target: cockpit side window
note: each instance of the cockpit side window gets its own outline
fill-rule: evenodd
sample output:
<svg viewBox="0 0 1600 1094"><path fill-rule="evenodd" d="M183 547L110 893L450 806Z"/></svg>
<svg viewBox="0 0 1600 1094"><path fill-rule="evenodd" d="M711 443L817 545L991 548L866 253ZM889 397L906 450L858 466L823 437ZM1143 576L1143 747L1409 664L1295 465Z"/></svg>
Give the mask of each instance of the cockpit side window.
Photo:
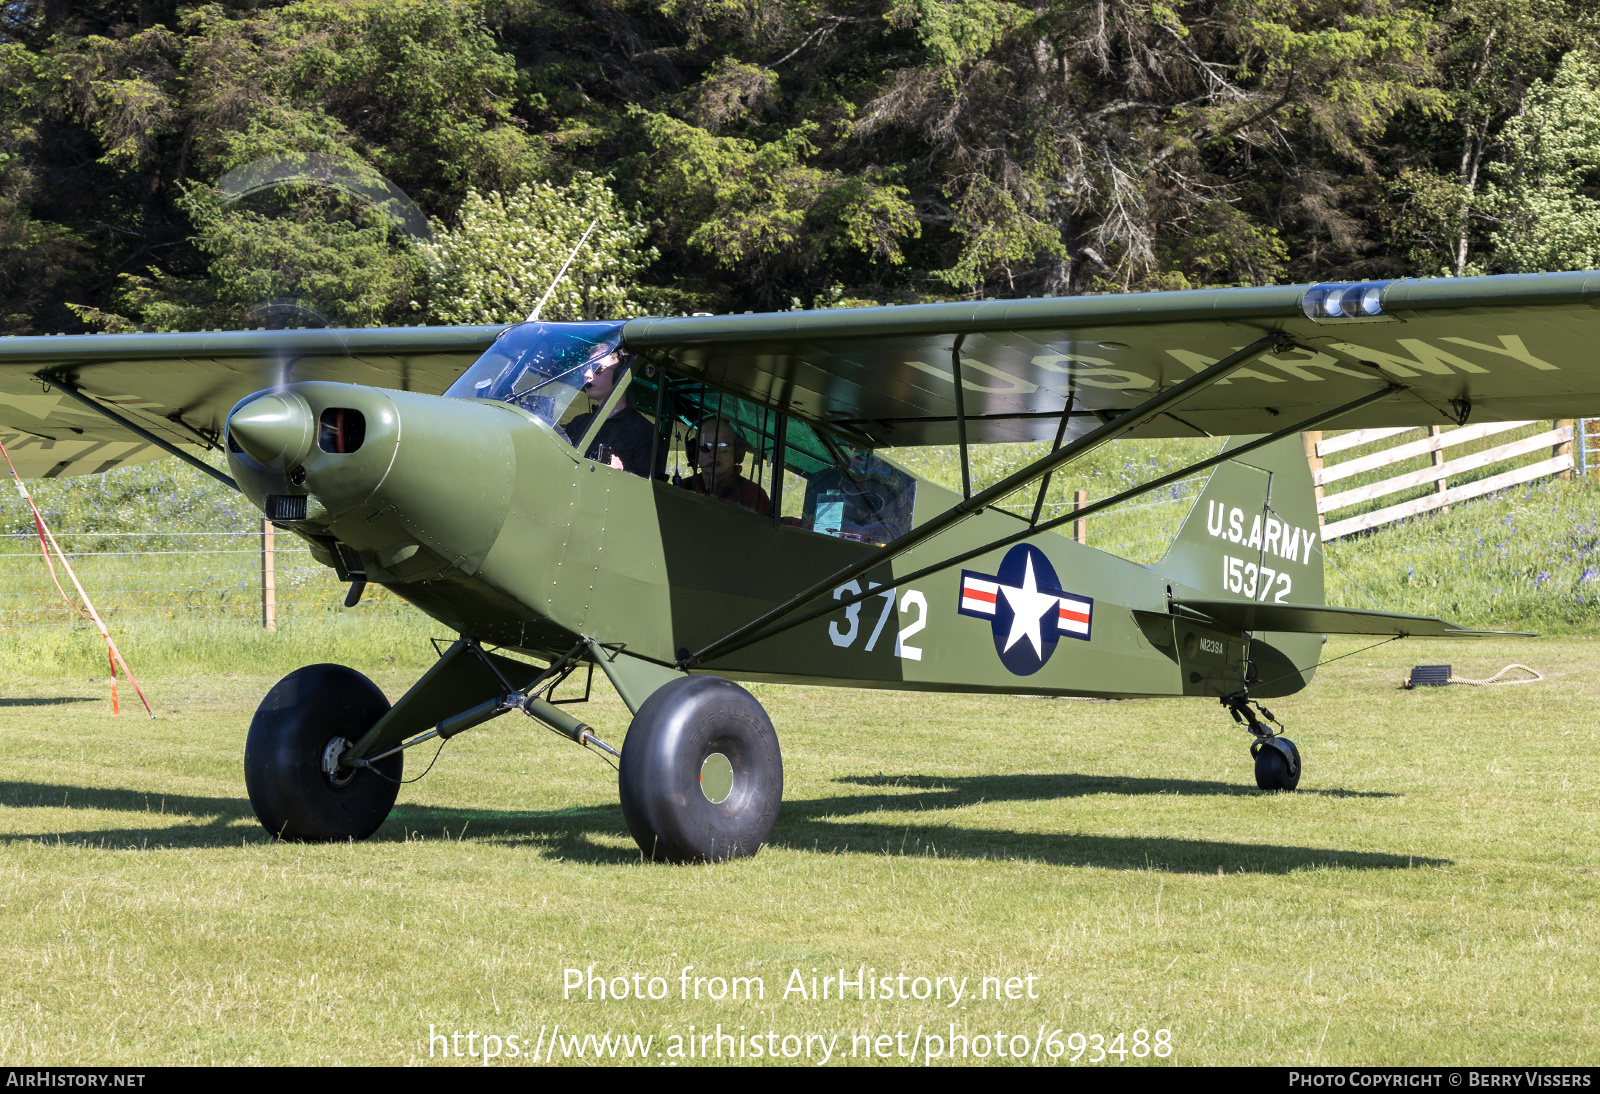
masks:
<svg viewBox="0 0 1600 1094"><path fill-rule="evenodd" d="M915 478L867 449L840 444L840 459L836 464L807 478L800 525L816 532L866 543L886 544L912 529L916 482Z"/></svg>
<svg viewBox="0 0 1600 1094"><path fill-rule="evenodd" d="M694 381L669 376L651 367L635 378L636 406L658 410L658 437L665 479L682 488L738 506L762 517L771 517L778 476L775 441L779 415L770 409Z"/></svg>
<svg viewBox="0 0 1600 1094"><path fill-rule="evenodd" d="M661 406L660 435L670 479L681 486L740 505L791 526L858 542L885 543L911 530L917 480L871 451L823 434L804 421L694 381L648 373L635 379L639 406Z"/></svg>

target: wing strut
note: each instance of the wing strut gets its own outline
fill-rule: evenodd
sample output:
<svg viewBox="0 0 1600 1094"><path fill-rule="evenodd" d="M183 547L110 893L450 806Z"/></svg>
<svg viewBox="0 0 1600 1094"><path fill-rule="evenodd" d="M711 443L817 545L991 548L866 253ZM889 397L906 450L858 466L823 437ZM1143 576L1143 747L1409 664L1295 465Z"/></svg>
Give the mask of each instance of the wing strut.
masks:
<svg viewBox="0 0 1600 1094"><path fill-rule="evenodd" d="M1052 453L1060 448L1069 424L1075 400L1075 392L1070 392L1068 396L1052 446ZM1029 519L1029 525L1037 525L1050 484L1053 472L1047 472L1041 479L1033 510Z"/></svg>
<svg viewBox="0 0 1600 1094"><path fill-rule="evenodd" d="M960 354L966 333L957 334L952 350L952 375L953 379L960 466L962 478L962 494L964 500L970 500L972 495L963 381Z"/></svg>
<svg viewBox="0 0 1600 1094"><path fill-rule="evenodd" d="M948 510L793 597L754 620L679 661L677 667L685 669L744 645L767 627L842 584L868 573L1063 465L1109 441L1123 435L1181 403L1269 351L1288 336L1275 330L1172 387L1160 392L1097 429L1048 454L984 490L969 496Z"/></svg>
<svg viewBox="0 0 1600 1094"><path fill-rule="evenodd" d="M91 398L74 385L56 378L40 376L40 380L47 384L58 388L79 402L134 433L145 440L195 467L235 490L239 490L238 485L232 477L202 461Z"/></svg>
<svg viewBox="0 0 1600 1094"><path fill-rule="evenodd" d="M1310 429L1405 389L1403 385L1392 384L1382 389L1212 457L998 540L930 565L913 573L874 586L866 593L841 598L806 614L776 622L765 629L736 640L736 636L751 628L745 627L708 647L714 657L762 641L795 627L996 550L1002 549L1046 531L1103 510L1276 442L1295 433ZM780 608L786 609L802 600L798 596ZM704 652L691 662L705 657Z"/></svg>

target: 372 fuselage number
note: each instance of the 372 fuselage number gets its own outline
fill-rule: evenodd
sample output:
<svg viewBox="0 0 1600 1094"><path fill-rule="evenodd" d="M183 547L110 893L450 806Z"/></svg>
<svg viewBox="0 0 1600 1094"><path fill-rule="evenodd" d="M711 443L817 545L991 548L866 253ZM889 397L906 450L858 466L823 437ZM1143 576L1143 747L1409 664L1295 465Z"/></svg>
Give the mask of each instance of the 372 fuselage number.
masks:
<svg viewBox="0 0 1600 1094"><path fill-rule="evenodd" d="M878 592L875 597L852 604L845 609L847 628L841 629L838 621L830 621L828 631L830 639L835 646L848 649L856 642L861 630L860 612L863 605L880 598L884 601L881 610L863 648L864 652L873 652L895 605L895 589ZM923 651L920 647L908 645L906 640L924 629L927 624L927 603L923 592L907 588L900 597L899 612L906 615L915 607L917 617L896 634L894 656L914 660L921 660ZM833 598L837 600L861 594L859 581L853 580L833 590ZM881 583L868 581L868 592L879 587Z"/></svg>

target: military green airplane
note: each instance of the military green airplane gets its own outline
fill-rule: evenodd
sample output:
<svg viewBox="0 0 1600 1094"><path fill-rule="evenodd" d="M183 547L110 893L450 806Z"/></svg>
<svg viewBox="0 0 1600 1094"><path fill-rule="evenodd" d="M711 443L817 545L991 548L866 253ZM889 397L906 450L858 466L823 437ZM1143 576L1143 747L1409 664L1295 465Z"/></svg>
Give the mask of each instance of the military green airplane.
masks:
<svg viewBox="0 0 1600 1094"><path fill-rule="evenodd" d="M1480 634L1435 618L1325 606L1314 490L1299 435L1307 429L1426 425L1600 414L1600 369L1593 364L1600 272L1258 288L498 327L330 329L0 339L0 428L24 475L73 475L174 454L229 482L349 583L348 606L376 581L460 636L392 706L374 683L348 667L315 664L290 674L265 696L245 739L245 785L262 825L285 840L341 840L373 834L395 803L406 750L517 711L618 760L623 816L646 856L676 862L753 855L772 832L784 776L774 725L738 679L922 691L1105 697L1190 696L1218 702L1249 732L1258 786L1293 790L1303 761L1260 702L1307 687L1326 633L1450 637ZM1062 517L1040 519L1051 473L1116 437L1232 437L1218 454ZM1164 560L1143 567L1076 543L1062 525L1209 468L1212 474ZM620 753L556 700L556 686L598 666L634 715ZM968 446L1003 441L1049 441L1049 453L986 489L971 485ZM957 493L906 473L880 450L931 444L958 446L964 487ZM687 490L664 475L668 451L702 469ZM204 448L225 451L229 476L194 456ZM996 506L1026 490L1033 502L1024 515Z"/></svg>

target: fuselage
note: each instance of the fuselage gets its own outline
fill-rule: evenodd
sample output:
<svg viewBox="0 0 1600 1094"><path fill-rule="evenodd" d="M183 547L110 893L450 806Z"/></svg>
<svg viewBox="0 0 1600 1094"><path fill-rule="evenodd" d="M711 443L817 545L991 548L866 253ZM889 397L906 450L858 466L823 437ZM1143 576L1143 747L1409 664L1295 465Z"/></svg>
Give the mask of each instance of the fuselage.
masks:
<svg viewBox="0 0 1600 1094"><path fill-rule="evenodd" d="M244 492L271 517L308 539L322 562L382 585L459 634L541 656L557 655L585 637L662 664L674 663L876 549L870 544L827 536L582 457L563 433L521 407L492 400L452 398L312 381L246 399L230 419L229 465ZM1046 532L1026 546L988 554L719 657L697 670L743 679L915 690L1029 693L1106 697L1232 694L1244 683L1248 660L1281 668L1305 663L1304 651L1199 625L1170 614L1173 577ZM835 592L836 600L1017 532L1021 518L989 509ZM958 495L919 479L912 521L919 524L956 503ZM1279 672L1262 696L1298 690L1310 675Z"/></svg>

